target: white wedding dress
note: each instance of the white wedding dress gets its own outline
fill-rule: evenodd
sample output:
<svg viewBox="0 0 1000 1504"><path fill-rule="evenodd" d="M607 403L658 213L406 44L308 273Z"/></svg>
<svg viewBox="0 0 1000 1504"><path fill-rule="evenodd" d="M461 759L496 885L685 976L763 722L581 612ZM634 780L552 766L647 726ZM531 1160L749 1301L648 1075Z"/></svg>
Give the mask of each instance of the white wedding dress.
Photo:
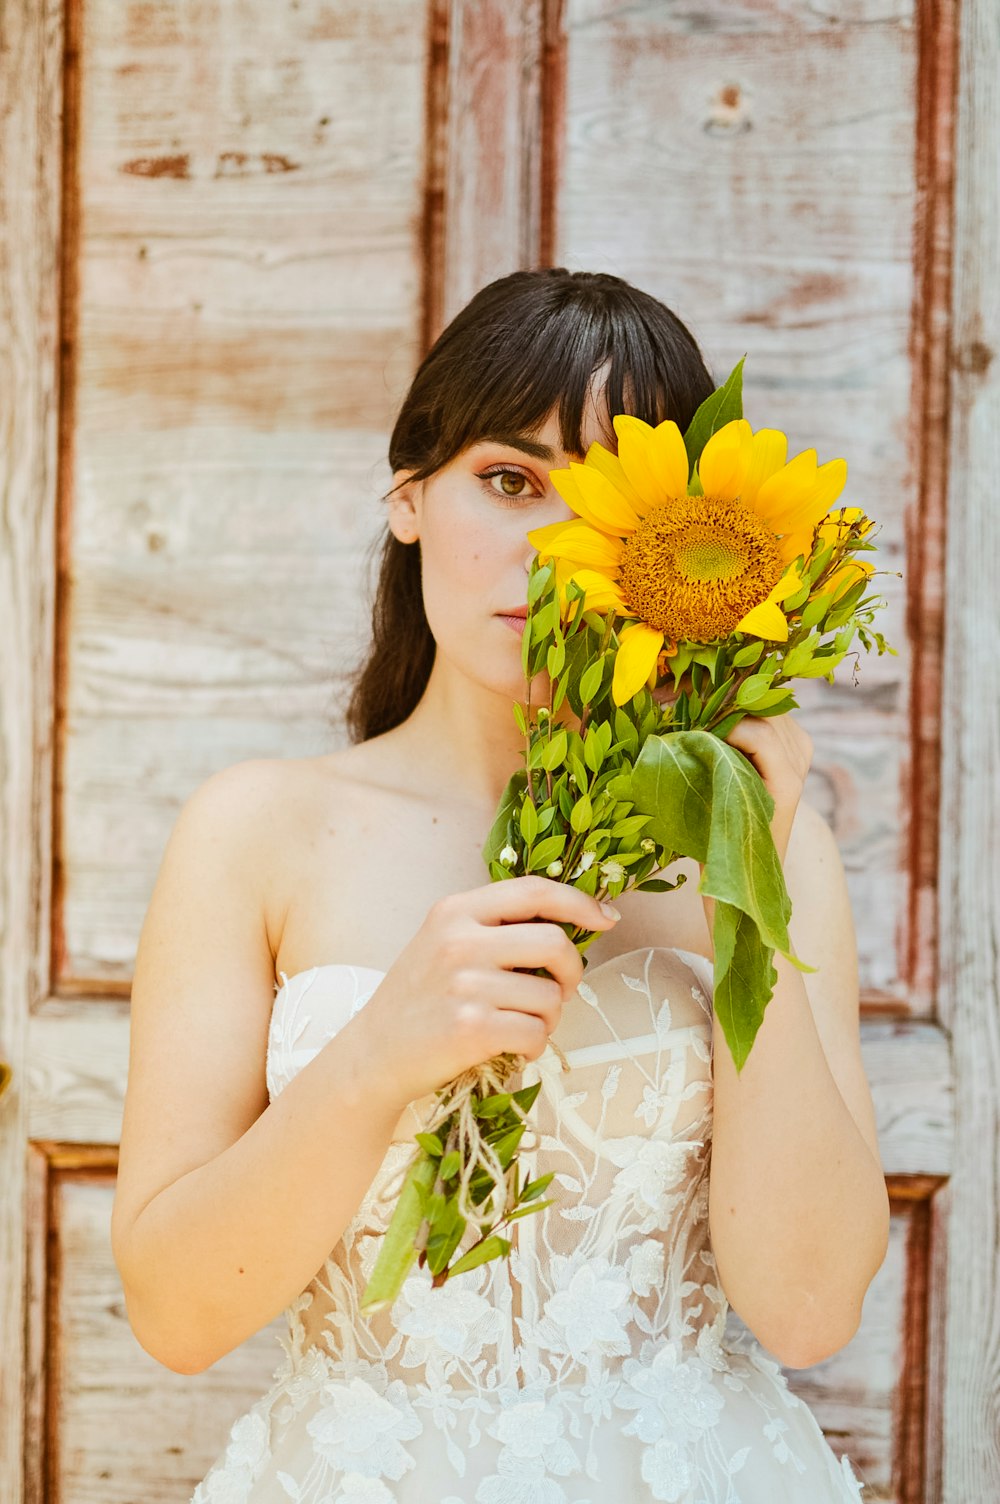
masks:
<svg viewBox="0 0 1000 1504"><path fill-rule="evenodd" d="M744 1329L728 1345L723 1336L728 1308L709 1242L708 1193L712 1121L712 964L694 953L654 946L590 964L552 1035L572 1067L567 1074L551 1045L507 1084L510 1090L542 1080L519 1151L523 1182L554 1170L545 1193L554 1203L504 1226L512 1253L431 1288L431 1271L415 1263L392 1309L362 1317L358 1304L390 1218L416 1131L425 1126L435 1094L409 1105L358 1213L308 1288L287 1308L281 1360L271 1388L233 1424L225 1448L195 1491L190 1504L646 1504L857 1504L866 1498L846 1456L838 1461L809 1407L790 1392L781 1368ZM338 962L286 977L275 998L268 1043L267 1084L271 1100L373 994L385 973ZM350 1142L330 1145L331 1158L350 1152ZM458 1252L479 1237L470 1224Z"/></svg>

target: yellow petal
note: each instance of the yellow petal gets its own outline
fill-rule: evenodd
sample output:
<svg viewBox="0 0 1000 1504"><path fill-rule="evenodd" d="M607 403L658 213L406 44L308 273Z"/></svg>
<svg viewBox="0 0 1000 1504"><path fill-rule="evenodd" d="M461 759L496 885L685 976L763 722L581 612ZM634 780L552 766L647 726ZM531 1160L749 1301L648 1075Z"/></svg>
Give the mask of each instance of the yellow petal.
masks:
<svg viewBox="0 0 1000 1504"><path fill-rule="evenodd" d="M698 473L705 494L725 500L733 500L741 494L750 461L752 434L749 423L744 419L738 419L724 425L709 437L698 462Z"/></svg>
<svg viewBox="0 0 1000 1504"><path fill-rule="evenodd" d="M764 482L758 491L755 503L755 511L777 535L811 528L823 518L846 483L847 467L845 459L835 459L817 468L815 461L816 450L808 450L798 455L781 470Z"/></svg>
<svg viewBox="0 0 1000 1504"><path fill-rule="evenodd" d="M785 465L787 456L787 437L781 430L761 428L753 436L750 448L750 459L740 495L743 502L752 508L761 484Z"/></svg>
<svg viewBox="0 0 1000 1504"><path fill-rule="evenodd" d="M592 526L609 535L614 534L614 529L609 525L602 524L594 514L587 500L581 494L577 481L570 468L549 470L549 476L555 488L575 513Z"/></svg>
<svg viewBox="0 0 1000 1504"><path fill-rule="evenodd" d="M792 563L785 571L767 598L767 602L781 602L797 592L805 582L804 578Z"/></svg>
<svg viewBox="0 0 1000 1504"><path fill-rule="evenodd" d="M570 507L594 527L612 536L622 537L634 531L640 520L633 506L597 468L572 461L568 469L555 469L548 472L553 484Z"/></svg>
<svg viewBox="0 0 1000 1504"><path fill-rule="evenodd" d="M788 620L777 604L770 599L755 607L737 624L735 630L746 632L764 638L786 642L788 635Z"/></svg>
<svg viewBox="0 0 1000 1504"><path fill-rule="evenodd" d="M619 636L619 645L615 659L612 684L612 697L616 705L620 707L633 697L646 681L656 662L658 654L663 644L663 633L642 622L636 622L623 629Z"/></svg>
<svg viewBox="0 0 1000 1504"><path fill-rule="evenodd" d="M805 530L800 532L789 533L780 538L777 543L778 554L784 564L790 564L801 554L807 563L812 549L812 531Z"/></svg>
<svg viewBox="0 0 1000 1504"><path fill-rule="evenodd" d="M622 614L633 615L620 593L614 581L600 571L587 568L574 566L564 577L566 581L572 579L586 590L586 599L584 609L605 610L612 607Z"/></svg>
<svg viewBox="0 0 1000 1504"><path fill-rule="evenodd" d="M608 479L597 467L571 462L574 469L579 492L595 514L604 519L613 527L616 534L623 537L635 531L642 519L638 510Z"/></svg>
<svg viewBox="0 0 1000 1504"><path fill-rule="evenodd" d="M666 500L686 496L690 468L683 437L675 422L669 419L654 427L631 415L619 414L612 419L619 440L618 457L629 481L642 499L641 517L653 506L661 505Z"/></svg>
<svg viewBox="0 0 1000 1504"><path fill-rule="evenodd" d="M526 534L527 540L538 549L540 562L545 563L549 558L560 557L578 563L616 571L620 563L623 546L621 540L599 531L586 522L574 519L559 522L531 530Z"/></svg>
<svg viewBox="0 0 1000 1504"><path fill-rule="evenodd" d="M859 581L862 575L868 576L874 571L874 565L859 558L847 559L829 578L823 586L823 592L832 591L835 599L844 593Z"/></svg>
<svg viewBox="0 0 1000 1504"><path fill-rule="evenodd" d="M585 458L585 463L599 470L611 483L633 506L640 515L645 508L642 498L631 484L618 457L595 439L588 448Z"/></svg>

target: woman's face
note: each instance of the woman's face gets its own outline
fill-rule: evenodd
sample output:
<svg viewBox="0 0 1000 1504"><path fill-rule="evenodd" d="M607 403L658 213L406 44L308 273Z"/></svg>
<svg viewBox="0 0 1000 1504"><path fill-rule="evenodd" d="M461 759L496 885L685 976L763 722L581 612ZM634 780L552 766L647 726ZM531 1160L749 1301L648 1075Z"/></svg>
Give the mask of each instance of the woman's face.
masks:
<svg viewBox="0 0 1000 1504"><path fill-rule="evenodd" d="M503 620L501 612L527 604L528 567L537 550L526 538L527 531L576 516L549 480L548 471L584 458L562 450L556 411L532 435L504 435L476 442L434 475L393 498L390 526L402 541L420 540L424 607L439 654L473 682L510 700L525 698L520 635ZM613 451L617 448L613 430L591 405L585 413L583 439L586 449L596 438ZM532 700L536 705L549 696L548 674L542 671L532 684ZM393 481L402 480L407 472L398 472Z"/></svg>

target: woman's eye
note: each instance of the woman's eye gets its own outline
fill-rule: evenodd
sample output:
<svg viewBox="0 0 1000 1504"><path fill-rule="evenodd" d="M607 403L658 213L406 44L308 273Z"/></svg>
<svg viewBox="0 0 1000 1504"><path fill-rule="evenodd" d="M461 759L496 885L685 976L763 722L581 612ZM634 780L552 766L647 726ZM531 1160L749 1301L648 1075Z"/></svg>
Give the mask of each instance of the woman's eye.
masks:
<svg viewBox="0 0 1000 1504"><path fill-rule="evenodd" d="M482 472L479 477L485 484L491 495L506 504L514 504L537 492L529 491L530 479L523 472L504 467L500 467L491 471ZM500 486L494 485L494 481L500 481Z"/></svg>

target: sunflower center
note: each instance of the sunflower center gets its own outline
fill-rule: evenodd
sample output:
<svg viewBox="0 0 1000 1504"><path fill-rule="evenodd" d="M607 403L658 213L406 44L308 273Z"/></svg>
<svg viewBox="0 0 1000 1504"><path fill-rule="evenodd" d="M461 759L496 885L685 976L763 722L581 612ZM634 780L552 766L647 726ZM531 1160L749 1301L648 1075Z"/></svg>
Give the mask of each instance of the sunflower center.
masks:
<svg viewBox="0 0 1000 1504"><path fill-rule="evenodd" d="M741 503L708 496L682 496L652 507L623 546L618 584L630 608L672 640L710 641L730 634L749 611L767 599L784 572L776 537L756 513Z"/></svg>

